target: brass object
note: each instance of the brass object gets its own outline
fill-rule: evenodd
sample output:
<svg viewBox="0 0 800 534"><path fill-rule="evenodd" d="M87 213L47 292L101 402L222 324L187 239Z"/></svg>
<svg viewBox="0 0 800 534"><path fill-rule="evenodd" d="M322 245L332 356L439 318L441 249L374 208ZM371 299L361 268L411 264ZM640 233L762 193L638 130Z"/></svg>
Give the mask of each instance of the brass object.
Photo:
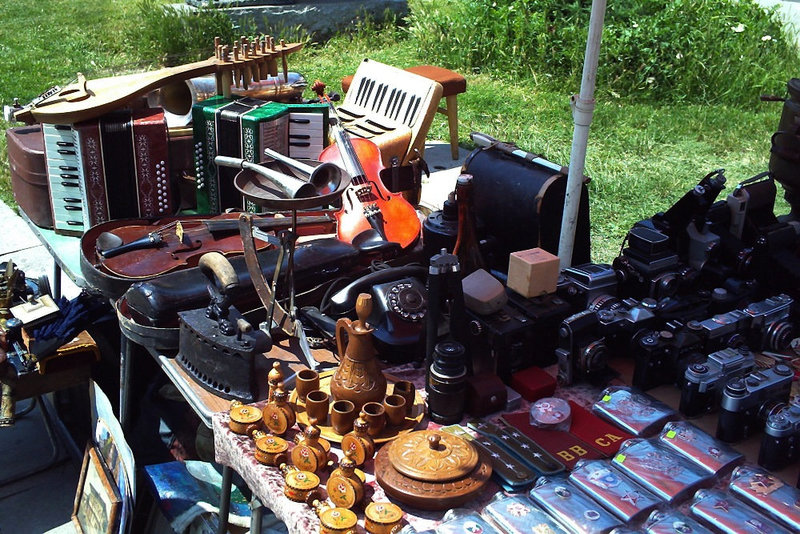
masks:
<svg viewBox="0 0 800 534"><path fill-rule="evenodd" d="M268 401L271 402L274 397L274 392L277 388L279 384L283 382L284 376L278 361L274 361L272 365L272 369L269 371L267 380L269 388L268 393Z"/></svg>
<svg viewBox="0 0 800 534"><path fill-rule="evenodd" d="M296 467L285 464L280 465L281 472L283 473L285 481L284 493L286 497L295 502L306 502L310 497L315 495L320 483L319 477L315 473L300 470Z"/></svg>
<svg viewBox="0 0 800 534"><path fill-rule="evenodd" d="M483 456L468 442L462 438L437 431L426 430L414 432L399 438L379 451L375 459L375 477L388 496L417 508L428 510L442 510L458 506L478 495L488 481L492 473L491 463L488 457Z"/></svg>
<svg viewBox="0 0 800 534"><path fill-rule="evenodd" d="M294 447L291 453L291 459L293 464L300 469L316 473L320 472L328 466L328 451L331 449L329 443L327 449L320 439L320 432L318 428L315 424L311 424L303 432L304 437L300 443Z"/></svg>
<svg viewBox="0 0 800 534"><path fill-rule="evenodd" d="M390 534L397 531L403 518L403 510L398 506L389 502L370 502L365 509L365 526L368 533L373 534Z"/></svg>
<svg viewBox="0 0 800 534"><path fill-rule="evenodd" d="M356 464L352 457L352 453L345 451L345 456L340 462L339 467L332 472L326 486L329 498L335 506L349 509L361 502L364 496L364 489L365 477L364 473L356 468Z"/></svg>
<svg viewBox="0 0 800 534"><path fill-rule="evenodd" d="M273 400L266 405L263 412L263 421L265 426L275 435L282 435L295 424L296 420L295 412L291 406L287 401L288 395L283 388L283 384L279 382L273 394Z"/></svg>
<svg viewBox="0 0 800 534"><path fill-rule="evenodd" d="M356 306L357 320L352 322L347 318L340 318L336 325L336 334L337 346L341 362L334 374L330 384L330 390L334 400L350 400L358 411L366 403L372 401L382 403L386 393L386 379L381 370L376 356L377 352L373 344L372 334L374 330L366 321L373 307L370 294L362 293L357 298ZM345 333L348 341L345 347Z"/></svg>
<svg viewBox="0 0 800 534"><path fill-rule="evenodd" d="M289 461L287 451L289 446L285 439L278 437L256 430L252 434L255 444L254 456L259 463L271 466L278 466Z"/></svg>
<svg viewBox="0 0 800 534"><path fill-rule="evenodd" d="M357 466L362 466L365 462L373 457L375 450L375 444L368 432L369 425L362 415L354 421L354 430L346 435L342 438L341 447L345 454L350 453Z"/></svg>
<svg viewBox="0 0 800 534"><path fill-rule="evenodd" d="M252 405L245 405L237 400L231 403L229 414L230 417L229 426L232 432L243 435L250 435L259 427L259 423L262 418L262 410Z"/></svg>
<svg viewBox="0 0 800 534"><path fill-rule="evenodd" d="M332 507L328 504L317 499L309 499L309 503L316 513L320 521L320 534L343 534L356 533L357 515L349 509L337 507Z"/></svg>

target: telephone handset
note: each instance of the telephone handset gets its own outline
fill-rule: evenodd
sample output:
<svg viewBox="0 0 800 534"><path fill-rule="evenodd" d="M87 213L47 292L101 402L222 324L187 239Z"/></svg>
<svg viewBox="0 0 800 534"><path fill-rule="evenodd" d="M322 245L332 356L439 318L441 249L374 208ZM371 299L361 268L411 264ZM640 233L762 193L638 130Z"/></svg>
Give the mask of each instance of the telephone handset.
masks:
<svg viewBox="0 0 800 534"><path fill-rule="evenodd" d="M427 270L423 266L409 265L403 266L391 267L370 273L350 283L331 297L330 304L330 314L336 317L341 316L354 311L355 303L359 293L370 291L372 287L382 283L408 277L424 278Z"/></svg>
<svg viewBox="0 0 800 534"><path fill-rule="evenodd" d="M358 293L367 292L373 296L373 309L368 321L374 329L373 337L381 359L392 362L411 361L417 360L423 348L422 338L425 314L427 310L427 289L419 277L425 275L426 269L420 266L399 266L385 269L371 273L353 282L332 297L330 308L332 315L340 315L352 310Z"/></svg>

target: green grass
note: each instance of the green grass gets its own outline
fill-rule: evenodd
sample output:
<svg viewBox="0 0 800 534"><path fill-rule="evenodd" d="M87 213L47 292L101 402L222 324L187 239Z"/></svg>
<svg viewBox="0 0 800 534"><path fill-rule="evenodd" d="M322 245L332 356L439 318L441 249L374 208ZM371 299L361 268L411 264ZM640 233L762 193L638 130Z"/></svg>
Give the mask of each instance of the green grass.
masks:
<svg viewBox="0 0 800 534"><path fill-rule="evenodd" d="M709 86L682 99L662 97L650 89L618 91L601 83L589 139L586 172L591 178L590 193L592 228L592 254L594 261L609 261L617 255L622 240L633 222L665 209L710 171L724 166L730 186L768 168L770 134L775 130L781 111L781 103L758 103L755 96L768 86L747 89L753 96L724 103L726 96L709 98ZM400 67L426 63L458 68L468 78L468 91L459 97L459 138L463 146L469 146L469 132L478 130L565 164L569 161L573 125L568 96L580 90L574 72L581 72L584 42L580 50L564 51L566 75L532 60L519 72L499 67L463 68L451 63L451 58L415 33L413 16L408 25L397 24L386 30L367 20L349 34L341 35L321 45L310 46L290 59L290 68L304 74L310 82L318 78L328 83L331 90L338 90L341 77L352 73L365 56ZM137 14L139 4L122 0L86 3L75 0L56 0L45 7L18 7L19 2L0 0L5 23L0 31L0 47L6 58L0 80L0 101L8 104L15 95L25 102L53 84L69 82L78 70L90 77L147 68L158 58L157 48L130 39L132 30L155 42L158 32L142 26L144 19ZM0 144L0 198L11 204L4 137ZM770 90L783 95L786 80L799 73L787 67L768 79ZM429 138L448 139L447 126L442 114L436 117ZM601 60L598 76L605 80L616 65ZM444 43L459 36L455 26L436 37ZM412 10L429 8L432 0L411 0ZM604 49L608 54L617 41L604 35ZM760 68L783 59L773 58L751 68ZM616 13L609 20L619 24L624 15ZM721 63L733 63L728 51ZM477 0L463 0L465 5L482 4ZM560 2L565 10L577 2ZM710 9L707 2L699 2L697 8Z"/></svg>

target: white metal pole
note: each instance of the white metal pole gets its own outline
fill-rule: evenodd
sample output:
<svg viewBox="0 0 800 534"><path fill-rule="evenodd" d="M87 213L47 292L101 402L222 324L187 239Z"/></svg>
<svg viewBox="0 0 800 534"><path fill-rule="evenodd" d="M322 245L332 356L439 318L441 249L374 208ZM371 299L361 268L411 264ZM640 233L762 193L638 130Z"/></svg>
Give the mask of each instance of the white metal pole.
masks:
<svg viewBox="0 0 800 534"><path fill-rule="evenodd" d="M589 131L595 105L594 94L599 53L606 6L606 0L593 0L580 91L579 95L571 95L571 104L573 112L574 129L567 182L558 254L562 269L571 265L580 200L582 180L584 173L586 153Z"/></svg>

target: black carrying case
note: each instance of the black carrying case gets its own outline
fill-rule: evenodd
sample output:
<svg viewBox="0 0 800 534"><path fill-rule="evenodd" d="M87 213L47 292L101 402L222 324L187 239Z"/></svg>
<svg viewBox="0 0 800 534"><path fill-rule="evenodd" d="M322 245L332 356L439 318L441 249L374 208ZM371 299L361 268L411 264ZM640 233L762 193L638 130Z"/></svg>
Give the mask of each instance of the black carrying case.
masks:
<svg viewBox="0 0 800 534"><path fill-rule="evenodd" d="M558 253L567 177L566 172L553 170L559 165L549 166L504 152L493 145L476 149L467 156L462 171L473 176L473 194L475 213L480 234L490 242L491 267L504 272L508 270L508 255L513 252L539 247L553 254ZM590 230L588 190L586 186L588 179L583 180L572 260L571 264L576 265L590 262Z"/></svg>
<svg viewBox="0 0 800 534"><path fill-rule="evenodd" d="M178 326L178 312L205 307L209 301L207 286L210 282L197 266L163 275L148 281L134 283L124 294L130 316L136 323L152 327L170 328ZM360 254L357 248L350 244L331 238L320 238L297 246L294 257L296 291L301 292L348 273L358 262ZM229 259L238 277L238 286L228 294L233 304L243 310L255 309L261 305L253 286L243 255ZM275 268L279 250L271 249L258 254L265 279L271 281ZM284 257L282 270L285 274L288 259ZM285 296L284 292L279 292L279 297Z"/></svg>

